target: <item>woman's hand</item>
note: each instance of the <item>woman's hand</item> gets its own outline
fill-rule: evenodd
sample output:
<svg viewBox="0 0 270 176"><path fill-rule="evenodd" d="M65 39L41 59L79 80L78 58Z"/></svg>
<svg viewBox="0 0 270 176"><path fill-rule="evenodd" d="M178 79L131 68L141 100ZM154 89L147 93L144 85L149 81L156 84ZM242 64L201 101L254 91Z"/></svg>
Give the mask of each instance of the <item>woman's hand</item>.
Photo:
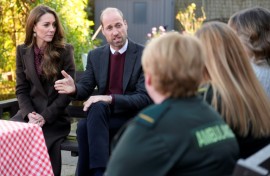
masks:
<svg viewBox="0 0 270 176"><path fill-rule="evenodd" d="M33 113L29 113L28 116L29 122L28 123L36 124L40 126L41 127L45 124L45 120L44 120L43 116L42 116L39 114L35 112L31 112Z"/></svg>

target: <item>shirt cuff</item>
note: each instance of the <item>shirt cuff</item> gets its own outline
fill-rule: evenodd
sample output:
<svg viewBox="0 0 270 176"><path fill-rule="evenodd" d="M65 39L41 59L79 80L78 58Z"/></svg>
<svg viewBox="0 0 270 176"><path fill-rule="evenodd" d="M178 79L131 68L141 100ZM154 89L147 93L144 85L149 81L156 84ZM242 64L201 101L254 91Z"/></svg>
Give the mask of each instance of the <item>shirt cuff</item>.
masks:
<svg viewBox="0 0 270 176"><path fill-rule="evenodd" d="M110 96L112 97L111 105L114 105L115 99L114 95L111 94Z"/></svg>

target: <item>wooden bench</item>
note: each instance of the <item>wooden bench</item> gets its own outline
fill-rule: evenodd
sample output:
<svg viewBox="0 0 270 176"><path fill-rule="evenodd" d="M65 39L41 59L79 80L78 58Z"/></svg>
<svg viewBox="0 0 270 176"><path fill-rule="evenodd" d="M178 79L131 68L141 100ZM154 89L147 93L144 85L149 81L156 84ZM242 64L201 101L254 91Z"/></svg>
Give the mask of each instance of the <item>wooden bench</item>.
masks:
<svg viewBox="0 0 270 176"><path fill-rule="evenodd" d="M19 108L19 106L16 98L14 98L12 99L4 100L0 101L0 120L2 117L4 112L8 112L10 116L14 116L17 112Z"/></svg>

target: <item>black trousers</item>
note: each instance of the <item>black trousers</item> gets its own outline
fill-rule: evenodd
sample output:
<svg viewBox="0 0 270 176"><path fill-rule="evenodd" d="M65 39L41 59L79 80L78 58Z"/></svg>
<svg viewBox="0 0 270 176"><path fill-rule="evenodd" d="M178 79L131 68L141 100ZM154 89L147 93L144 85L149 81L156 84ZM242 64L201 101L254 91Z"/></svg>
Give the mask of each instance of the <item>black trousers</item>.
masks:
<svg viewBox="0 0 270 176"><path fill-rule="evenodd" d="M83 119L78 122L77 131L77 138L79 147L78 170L78 176L86 176L91 175L90 170L96 168L105 168L107 163L109 159L110 151L110 143L113 137L121 127L124 124L134 115L122 114L113 114L108 103L102 102L98 102L91 105L88 112L86 119Z"/></svg>

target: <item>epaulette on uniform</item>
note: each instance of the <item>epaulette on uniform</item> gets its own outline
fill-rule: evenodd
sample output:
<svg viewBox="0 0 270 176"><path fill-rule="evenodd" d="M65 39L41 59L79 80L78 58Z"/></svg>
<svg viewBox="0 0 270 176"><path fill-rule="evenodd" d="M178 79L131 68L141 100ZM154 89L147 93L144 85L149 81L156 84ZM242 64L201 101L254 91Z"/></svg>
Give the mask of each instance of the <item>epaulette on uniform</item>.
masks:
<svg viewBox="0 0 270 176"><path fill-rule="evenodd" d="M166 102L160 105L153 105L145 109L144 111L140 112L134 120L139 123L144 125L150 127L154 126L156 123L163 115L167 110L168 109L170 104L169 102Z"/></svg>
<svg viewBox="0 0 270 176"><path fill-rule="evenodd" d="M202 87L198 89L198 93L200 94L204 94L206 91L207 93L208 87Z"/></svg>
<svg viewBox="0 0 270 176"><path fill-rule="evenodd" d="M203 97L204 97L204 96L207 92L209 88L208 84L207 86L200 87L197 92L198 94L199 95Z"/></svg>

